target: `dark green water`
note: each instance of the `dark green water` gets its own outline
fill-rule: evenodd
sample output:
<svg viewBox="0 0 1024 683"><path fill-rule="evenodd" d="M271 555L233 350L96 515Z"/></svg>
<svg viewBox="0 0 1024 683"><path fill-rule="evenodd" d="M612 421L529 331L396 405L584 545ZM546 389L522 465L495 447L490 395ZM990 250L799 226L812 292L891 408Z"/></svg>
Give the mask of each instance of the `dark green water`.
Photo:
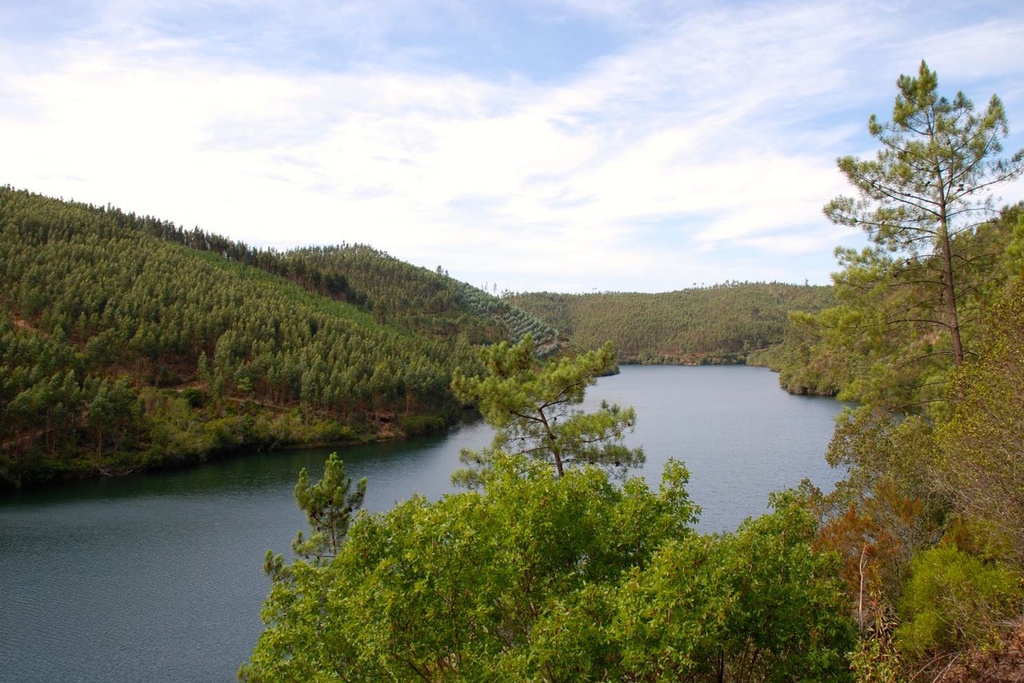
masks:
<svg viewBox="0 0 1024 683"><path fill-rule="evenodd" d="M293 502L292 489L302 466L319 475L328 450L252 454L191 469L94 482L0 499L0 682L115 681L231 681L261 632L259 609L270 584L261 570L265 550L286 551L304 521ZM649 461L642 473L655 484L667 457L682 459L691 470L690 494L703 508L701 531L732 530L744 517L764 512L769 492L797 484L804 476L827 488L837 479L822 459L839 405L831 400L789 396L777 388L777 376L763 369L739 367L624 367L621 375L602 379L591 393L595 402L603 398L636 408L640 424L629 442L644 446ZM369 479L367 509L383 510L417 492L435 499L452 490L448 481L461 448L479 448L490 441L488 427L476 423L440 437L342 450L348 474Z"/></svg>

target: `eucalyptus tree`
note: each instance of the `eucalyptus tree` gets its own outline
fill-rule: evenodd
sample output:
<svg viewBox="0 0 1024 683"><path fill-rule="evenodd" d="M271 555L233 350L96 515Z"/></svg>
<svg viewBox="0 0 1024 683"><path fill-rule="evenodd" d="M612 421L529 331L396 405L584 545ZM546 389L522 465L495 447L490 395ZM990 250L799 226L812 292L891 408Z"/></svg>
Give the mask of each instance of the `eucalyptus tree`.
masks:
<svg viewBox="0 0 1024 683"><path fill-rule="evenodd" d="M1001 158L1002 142L1009 130L1005 110L999 98L994 94L983 111L977 111L972 101L959 91L951 101L938 93L938 77L922 60L917 76L900 75L891 121L883 124L872 114L867 129L881 146L874 159L862 160L848 155L837 160L839 169L859 193L859 197L839 196L824 206L824 213L833 223L863 228L876 247L862 251L838 250L838 257L847 268L846 279L856 287L864 287L866 279L881 287L906 286L917 291L889 314L887 322L925 323L949 331L953 364L962 365L965 353L961 333L960 297L972 287L984 255L961 253L957 237L974 231L981 223L994 217L993 186L1018 178L1024 169L1024 149L1007 158Z"/></svg>

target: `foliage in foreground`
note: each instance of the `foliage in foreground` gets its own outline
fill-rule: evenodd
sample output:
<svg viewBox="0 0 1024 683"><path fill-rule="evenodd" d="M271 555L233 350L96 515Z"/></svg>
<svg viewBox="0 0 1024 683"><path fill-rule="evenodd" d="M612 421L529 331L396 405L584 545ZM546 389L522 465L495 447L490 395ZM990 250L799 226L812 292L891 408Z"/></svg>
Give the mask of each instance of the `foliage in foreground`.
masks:
<svg viewBox="0 0 1024 683"><path fill-rule="evenodd" d="M847 674L846 654L853 645L853 624L844 614L834 556L813 550L816 522L803 501L790 494L775 498L775 513L744 523L735 534L702 537L693 530L698 511L685 490L689 472L675 461L668 461L657 493L638 477L613 484L608 469L620 474L640 456L620 445L621 432L634 413L603 405L595 414L575 409L598 374L615 366L611 344L575 358L538 362L530 337L515 345L502 344L481 352L485 372L480 376L455 375L454 392L477 405L498 433L490 450L474 456L473 488L432 503L418 496L387 513L358 516L342 546L310 556L301 536L295 547L301 557L287 566L279 555L267 554L273 585L262 614L267 627L239 677L246 681L487 681L672 680L711 681L842 680ZM312 525L310 540L335 538L361 497L350 498L350 483L332 457L324 481L313 486L302 476L296 494ZM325 514L325 501L337 501L339 515Z"/></svg>
<svg viewBox="0 0 1024 683"><path fill-rule="evenodd" d="M1024 595L1020 573L1003 564L987 561L964 552L951 544L942 544L924 551L915 556L901 602L905 621L896 631L897 643L907 655L919 658L937 651L954 650L966 643L990 645L999 634L1001 625L1016 612Z"/></svg>
<svg viewBox="0 0 1024 683"><path fill-rule="evenodd" d="M267 627L239 678L244 681L420 681L541 680L708 681L847 680L846 653L853 647L854 629L845 612L832 558L812 550L816 521L793 495L776 497L774 513L745 523L733 534L702 537L692 527L697 511L686 492L687 471L671 461L656 492L636 477L616 487L605 472L592 466L570 469L559 479L550 466L522 457L497 457L482 489L452 494L435 503L416 497L383 514L360 514L336 557L327 564L297 560L274 583L262 614Z"/></svg>

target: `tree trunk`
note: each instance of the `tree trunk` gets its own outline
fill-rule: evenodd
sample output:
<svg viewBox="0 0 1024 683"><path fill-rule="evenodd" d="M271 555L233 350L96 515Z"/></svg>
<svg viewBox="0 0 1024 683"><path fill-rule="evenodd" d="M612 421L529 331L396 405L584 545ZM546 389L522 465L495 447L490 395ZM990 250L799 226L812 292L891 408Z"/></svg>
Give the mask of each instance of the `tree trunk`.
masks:
<svg viewBox="0 0 1024 683"><path fill-rule="evenodd" d="M946 221L945 210L940 219L940 233L943 275L943 284L953 348L953 357L955 366L959 367L963 363L964 357L959 326L952 254L952 247Z"/></svg>

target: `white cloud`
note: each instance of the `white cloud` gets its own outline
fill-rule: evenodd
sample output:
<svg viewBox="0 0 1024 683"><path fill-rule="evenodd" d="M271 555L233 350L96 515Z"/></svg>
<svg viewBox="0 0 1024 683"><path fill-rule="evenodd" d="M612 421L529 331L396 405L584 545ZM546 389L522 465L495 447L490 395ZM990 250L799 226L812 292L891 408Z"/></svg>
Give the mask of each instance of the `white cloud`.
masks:
<svg viewBox="0 0 1024 683"><path fill-rule="evenodd" d="M80 36L48 48L49 64L27 68L0 49L0 179L22 188L135 210L262 245L364 242L428 268L442 263L455 277L517 289L655 289L738 278L803 280L808 266L786 273L787 257L822 250L813 274L820 281L832 266L831 248L844 233L825 222L819 210L825 201L846 189L833 164L837 155L871 153L863 123L892 104L895 62L916 50L938 50L933 66L956 58L955 78L1002 86L1020 81L1022 42L1001 38L989 20L906 39L899 11L869 23L862 5L849 2L742 7L679 14L651 27L658 6L609 1L597 15L632 18L621 48L551 82L523 75L492 78L472 69L408 64L409 54L430 55L430 44L395 44L404 57L305 70L241 58L246 50L211 50L207 40L162 32L156 4L106 4L105 20ZM276 51L288 51L300 35L338 40L345 55L379 53L422 9L401 20L375 4L313 5L308 18L275 2L263 2L240 33L256 33ZM369 24L372 47L346 43L360 24ZM1013 37L1024 23L1019 13L997 23ZM472 6L443 2L446 16L470 12ZM1023 105L1018 89L1003 97L1009 107ZM285 25L266 26L260 12Z"/></svg>

